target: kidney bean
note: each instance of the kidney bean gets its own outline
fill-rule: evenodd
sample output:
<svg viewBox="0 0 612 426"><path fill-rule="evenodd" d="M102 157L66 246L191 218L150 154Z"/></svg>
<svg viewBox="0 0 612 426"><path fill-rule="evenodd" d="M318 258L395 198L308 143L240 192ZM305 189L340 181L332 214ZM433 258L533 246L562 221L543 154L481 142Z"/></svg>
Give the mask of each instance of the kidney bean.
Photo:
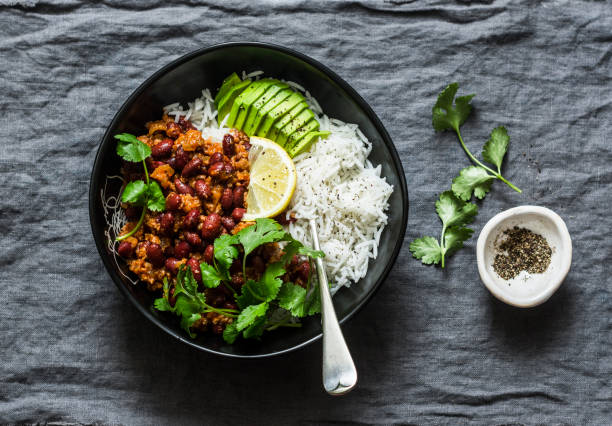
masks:
<svg viewBox="0 0 612 426"><path fill-rule="evenodd" d="M197 209L192 209L192 210L188 212L183 221L183 226L188 229L192 229L196 228L199 222L200 211Z"/></svg>
<svg viewBox="0 0 612 426"><path fill-rule="evenodd" d="M234 207L243 207L244 205L244 195L246 190L243 186L238 186L234 188L233 193L233 203Z"/></svg>
<svg viewBox="0 0 612 426"><path fill-rule="evenodd" d="M221 218L217 213L212 213L206 217L203 223L201 231L202 237L208 240L212 240L218 236L221 230Z"/></svg>
<svg viewBox="0 0 612 426"><path fill-rule="evenodd" d="M152 156L157 159L166 158L171 154L174 143L173 139L166 138L152 147L151 150Z"/></svg>
<svg viewBox="0 0 612 426"><path fill-rule="evenodd" d="M208 174L213 177L217 178L221 180L225 180L229 178L234 169L231 164L219 162L213 164L209 167Z"/></svg>
<svg viewBox="0 0 612 426"><path fill-rule="evenodd" d="M165 234L167 234L171 232L173 228L174 224L174 214L171 212L165 212L160 215L160 231Z"/></svg>
<svg viewBox="0 0 612 426"><path fill-rule="evenodd" d="M210 165L221 162L223 162L223 156L221 153L217 152L215 152L215 154L214 152L210 158L209 162L209 166Z"/></svg>
<svg viewBox="0 0 612 426"><path fill-rule="evenodd" d="M169 245L164 249L164 255L167 257L174 257L174 247Z"/></svg>
<svg viewBox="0 0 612 426"><path fill-rule="evenodd" d="M213 261L214 253L214 247L212 244L208 244L210 245L207 245L205 250L204 253L203 260L207 263L212 265Z"/></svg>
<svg viewBox="0 0 612 426"><path fill-rule="evenodd" d="M223 151L226 156L231 157L235 152L235 148L234 139L232 135L230 134L225 134L223 138L222 144L223 148Z"/></svg>
<svg viewBox="0 0 612 426"><path fill-rule="evenodd" d="M195 247L200 247L202 243L202 240L198 234L194 232L185 232L184 235L185 239L189 244L190 246Z"/></svg>
<svg viewBox="0 0 612 426"><path fill-rule="evenodd" d="M305 262L300 263L297 269L297 273L300 278L302 278L302 280L307 281L309 277L310 273L310 265L308 261L303 261Z"/></svg>
<svg viewBox="0 0 612 426"><path fill-rule="evenodd" d="M234 208L234 210L232 212L232 217L235 222L240 222L242 219L246 211L244 208Z"/></svg>
<svg viewBox="0 0 612 426"><path fill-rule="evenodd" d="M235 223L234 220L230 217L222 217L221 221L224 228L228 230L226 231L230 231L235 227Z"/></svg>
<svg viewBox="0 0 612 426"><path fill-rule="evenodd" d="M194 183L196 193L201 199L206 200L212 195L212 193L210 187L206 181L199 179Z"/></svg>
<svg viewBox="0 0 612 426"><path fill-rule="evenodd" d="M183 131L191 130L189 129L195 130L195 128L191 122L190 120L186 120L184 117L180 117L178 122L179 126L183 129Z"/></svg>
<svg viewBox="0 0 612 426"><path fill-rule="evenodd" d="M135 247L129 242L127 241L122 241L119 245L117 251L120 256L126 258L132 256Z"/></svg>
<svg viewBox="0 0 612 426"><path fill-rule="evenodd" d="M223 305L223 308L226 309L231 309L238 310L238 305L235 303L230 301L226 301Z"/></svg>
<svg viewBox="0 0 612 426"><path fill-rule="evenodd" d="M194 195L194 189L189 186L181 181L180 179L176 178L174 181L175 187L176 185L176 190L181 194L185 194Z"/></svg>
<svg viewBox="0 0 612 426"><path fill-rule="evenodd" d="M202 164L202 160L198 157L193 157L185 166L182 171L182 176L184 177L188 177L193 176L199 173L201 169Z"/></svg>
<svg viewBox="0 0 612 426"><path fill-rule="evenodd" d="M179 146L174 157L171 157L175 159L171 165L175 170L182 170L190 160L190 157L188 153L184 151L183 147Z"/></svg>
<svg viewBox="0 0 612 426"><path fill-rule="evenodd" d="M212 333L218 335L224 334L223 333L224 329L223 325L219 324L213 324L211 328Z"/></svg>
<svg viewBox="0 0 612 426"><path fill-rule="evenodd" d="M166 134L171 138L175 139L180 135L181 131L179 124L174 122L171 122L166 124Z"/></svg>
<svg viewBox="0 0 612 426"><path fill-rule="evenodd" d="M170 273L175 274L178 272L179 265L179 261L175 258L171 257L166 259L165 263L165 267L168 269Z"/></svg>
<svg viewBox="0 0 612 426"><path fill-rule="evenodd" d="M202 283L202 276L199 261L195 258L191 257L186 263L186 265L190 268L192 272L194 277L198 283Z"/></svg>
<svg viewBox="0 0 612 426"><path fill-rule="evenodd" d="M142 208L140 207L133 206L129 206L125 209L125 213L128 219L134 219L139 218L142 212Z"/></svg>
<svg viewBox="0 0 612 426"><path fill-rule="evenodd" d="M223 191L221 198L221 205L224 210L229 210L232 208L233 202L233 193L231 188L225 188Z"/></svg>
<svg viewBox="0 0 612 426"><path fill-rule="evenodd" d="M231 281L234 286L242 286L244 283L244 278L242 273L239 273L231 275Z"/></svg>
<svg viewBox="0 0 612 426"><path fill-rule="evenodd" d="M191 249L191 247L188 242L184 241L178 241L175 246L174 249L174 255L178 258L185 258L189 256Z"/></svg>
<svg viewBox="0 0 612 426"><path fill-rule="evenodd" d="M147 246L146 251L147 257L152 264L157 267L161 267L165 262L163 252L160 245L156 243L151 243Z"/></svg>
<svg viewBox="0 0 612 426"><path fill-rule="evenodd" d="M165 165L163 164L167 164L165 162L161 161L152 160L150 164L150 169L148 170L152 171L159 167Z"/></svg>
<svg viewBox="0 0 612 426"><path fill-rule="evenodd" d="M165 205L167 210L177 210L180 208L181 200L181 196L175 193L171 193L167 196Z"/></svg>

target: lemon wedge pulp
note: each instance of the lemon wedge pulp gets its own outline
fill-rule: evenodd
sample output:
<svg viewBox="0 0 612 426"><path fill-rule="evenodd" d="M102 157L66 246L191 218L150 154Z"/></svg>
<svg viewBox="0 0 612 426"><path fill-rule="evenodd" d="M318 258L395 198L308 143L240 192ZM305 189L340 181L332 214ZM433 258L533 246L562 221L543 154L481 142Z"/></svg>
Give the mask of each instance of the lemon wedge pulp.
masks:
<svg viewBox="0 0 612 426"><path fill-rule="evenodd" d="M247 210L242 219L246 221L276 216L286 209L292 198L297 182L297 174L293 162L285 150L275 142L265 138L251 136L250 141L251 147L249 152L250 174L250 181L247 196Z"/></svg>

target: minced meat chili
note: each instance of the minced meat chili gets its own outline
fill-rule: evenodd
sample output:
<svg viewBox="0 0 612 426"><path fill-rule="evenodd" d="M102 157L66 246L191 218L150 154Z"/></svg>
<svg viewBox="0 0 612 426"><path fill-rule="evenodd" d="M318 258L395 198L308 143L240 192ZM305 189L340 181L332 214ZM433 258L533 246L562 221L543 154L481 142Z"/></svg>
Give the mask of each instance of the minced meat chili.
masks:
<svg viewBox="0 0 612 426"><path fill-rule="evenodd" d="M246 210L246 194L249 182L249 170L248 153L250 146L248 135L233 129L224 136L222 144L216 143L205 137L187 120L182 117L176 122L165 114L161 120L147 123L148 133L137 138L151 148L152 154L147 163L151 178L159 182L166 200L165 212L159 213L147 211L143 226L119 244L117 251L119 255L126 259L129 269L141 279L150 291L161 293L164 277L172 283L181 265L186 264L191 270L196 280L201 284L200 261L212 263L214 252L213 242L218 236L228 233L235 234L253 222L240 222ZM282 252L276 243L261 246L248 258L247 277L259 278L268 264L279 260ZM202 331L210 330L216 334L221 334L225 326L233 320L218 313L208 312L192 328ZM221 285L219 288L204 289L208 303L213 306L234 309L238 308L229 290ZM309 263L298 263L295 258L289 269L290 279L297 284L306 283L310 272ZM144 179L142 168L139 164L124 162L121 172L127 181ZM136 224L141 210L125 204L124 209L129 221L123 228L120 235L126 235ZM230 270L232 284L237 291L244 283L241 264L238 260Z"/></svg>

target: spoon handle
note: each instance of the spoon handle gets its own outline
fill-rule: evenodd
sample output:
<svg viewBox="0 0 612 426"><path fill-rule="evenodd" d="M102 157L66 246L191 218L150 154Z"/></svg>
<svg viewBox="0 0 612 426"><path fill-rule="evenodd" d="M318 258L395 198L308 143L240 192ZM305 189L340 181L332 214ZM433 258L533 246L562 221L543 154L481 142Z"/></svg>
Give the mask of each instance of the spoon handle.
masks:
<svg viewBox="0 0 612 426"><path fill-rule="evenodd" d="M352 358L340 328L332 301L327 276L322 258L315 258L316 262L321 302L321 312L323 335L323 367L322 372L324 389L331 395L342 395L353 389L357 382L357 372ZM320 250L315 219L309 220L314 250Z"/></svg>

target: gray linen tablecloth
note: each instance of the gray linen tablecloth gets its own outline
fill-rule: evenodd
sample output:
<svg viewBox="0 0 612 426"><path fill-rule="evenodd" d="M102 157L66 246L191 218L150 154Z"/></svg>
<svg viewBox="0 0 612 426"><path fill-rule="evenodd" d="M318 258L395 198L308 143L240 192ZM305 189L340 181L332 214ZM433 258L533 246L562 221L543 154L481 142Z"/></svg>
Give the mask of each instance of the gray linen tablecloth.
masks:
<svg viewBox="0 0 612 426"><path fill-rule="evenodd" d="M205 6L193 2L83 1L49 2L0 0L0 116L2 139L0 146L0 255L2 294L0 305L0 422L167 424L338 424L350 423L612 424L612 328L610 206L612 187L612 3L603 1L528 1L420 2L218 1ZM401 155L410 192L409 226L403 250L385 285L367 307L344 327L361 377L357 390L343 398L330 398L321 390L320 343L280 358L251 362L224 359L191 350L149 324L118 292L102 265L91 237L87 203L90 171L100 138L115 112L134 89L159 67L194 49L223 41L271 41L296 49L327 64L357 89L383 120ZM440 232L433 202L468 161L452 133L435 134L431 126L431 108L439 91L450 81L461 81L464 93L476 93L474 113L462 131L467 142L477 153L493 127L506 124L512 139L504 175L525 191L519 195L498 182L482 204L474 225L477 234L488 219L501 210L526 203L551 207L565 219L574 241L572 271L559 291L541 307L522 311L497 302L481 284L476 267L475 236L449 261L446 270L425 266L411 258L407 244L416 237Z"/></svg>

